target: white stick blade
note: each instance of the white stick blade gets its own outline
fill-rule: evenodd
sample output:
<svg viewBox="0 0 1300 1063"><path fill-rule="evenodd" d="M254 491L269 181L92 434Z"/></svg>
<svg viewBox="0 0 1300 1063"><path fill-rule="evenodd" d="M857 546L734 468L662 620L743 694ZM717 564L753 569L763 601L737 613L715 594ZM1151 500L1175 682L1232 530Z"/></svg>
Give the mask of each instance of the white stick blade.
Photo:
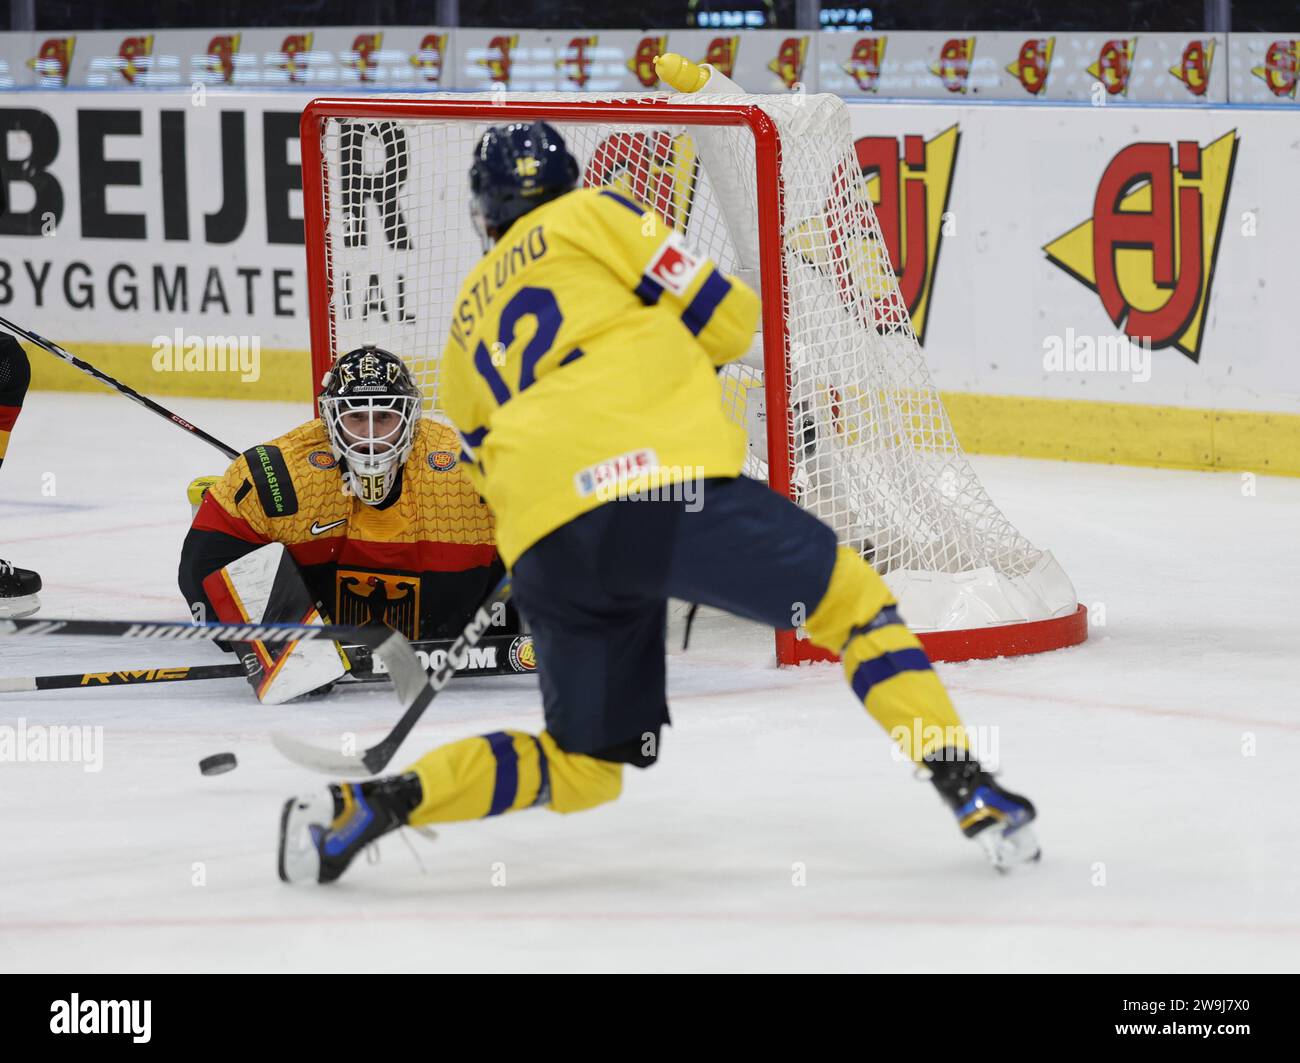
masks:
<svg viewBox="0 0 1300 1063"><path fill-rule="evenodd" d="M321 749L287 735L273 732L271 736L272 743L279 752L288 759L302 766L333 776L367 776L371 775L360 755L349 756L335 750Z"/></svg>

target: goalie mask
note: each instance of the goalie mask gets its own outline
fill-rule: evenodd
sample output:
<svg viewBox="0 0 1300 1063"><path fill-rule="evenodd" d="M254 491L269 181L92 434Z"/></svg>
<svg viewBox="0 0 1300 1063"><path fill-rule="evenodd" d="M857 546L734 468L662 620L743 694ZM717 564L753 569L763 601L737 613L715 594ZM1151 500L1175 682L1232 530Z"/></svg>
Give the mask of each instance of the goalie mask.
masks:
<svg viewBox="0 0 1300 1063"><path fill-rule="evenodd" d="M339 461L346 488L364 503L375 507L387 500L411 451L416 426L421 414L421 394L404 362L392 353L367 345L340 356L324 379L319 405L334 457Z"/></svg>

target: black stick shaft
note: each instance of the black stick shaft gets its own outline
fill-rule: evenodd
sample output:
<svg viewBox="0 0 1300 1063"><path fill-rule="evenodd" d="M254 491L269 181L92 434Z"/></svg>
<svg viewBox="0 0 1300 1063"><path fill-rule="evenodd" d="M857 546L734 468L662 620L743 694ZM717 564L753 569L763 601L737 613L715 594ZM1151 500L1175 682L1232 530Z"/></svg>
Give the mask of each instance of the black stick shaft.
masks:
<svg viewBox="0 0 1300 1063"><path fill-rule="evenodd" d="M97 689L105 687L209 680L246 677L246 670L240 663L213 665L177 666L0 679L0 694L62 689ZM523 636L488 636L480 645L495 650L493 661L469 663L459 674L485 677L490 676L535 673L535 668L525 663L527 654L510 654L511 646ZM385 673L373 671L373 660L365 647L350 646L345 649L354 661L353 682L381 682L387 679ZM430 655L447 653L454 644L454 640L430 640L411 644L412 650Z"/></svg>
<svg viewBox="0 0 1300 1063"><path fill-rule="evenodd" d="M161 417L218 449L228 458L233 459L239 456L239 452L166 408L72 354L57 344L0 316L0 326L14 334L36 345Z"/></svg>
<svg viewBox="0 0 1300 1063"><path fill-rule="evenodd" d="M507 573L471 619L440 665L433 669L426 685L417 695L388 736L375 746L367 750L363 756L363 762L371 773L378 774L387 764L433 700L459 670L465 666L467 652L480 643L496 608L509 600L512 590L512 577Z"/></svg>
<svg viewBox="0 0 1300 1063"><path fill-rule="evenodd" d="M104 672L91 672L17 678L0 678L0 694L48 690L75 689L96 689L113 686L152 684L245 677L245 670L241 664L222 664L218 665L183 666Z"/></svg>

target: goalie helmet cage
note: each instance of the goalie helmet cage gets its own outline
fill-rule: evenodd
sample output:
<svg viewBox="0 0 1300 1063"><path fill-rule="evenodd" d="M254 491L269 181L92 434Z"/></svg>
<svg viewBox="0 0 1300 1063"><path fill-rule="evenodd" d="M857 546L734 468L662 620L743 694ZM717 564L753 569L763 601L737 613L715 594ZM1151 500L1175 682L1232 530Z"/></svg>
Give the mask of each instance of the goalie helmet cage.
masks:
<svg viewBox="0 0 1300 1063"><path fill-rule="evenodd" d="M959 660L1034 653L1080 643L1087 635L1086 611L1052 555L1029 544L992 503L958 443L918 346L854 151L845 106L838 97L524 94L489 93L317 99L301 115L301 151L313 373L316 392L334 357L367 342L405 357L423 388L428 413L438 415L438 362L460 284L483 252L469 219L468 167L473 146L488 125L543 119L558 127L583 170L584 185L611 185L646 206L694 247L761 292L761 329L746 357L721 372L724 406L751 436L746 471L819 516L882 573L933 660ZM792 629L775 632L780 663L835 659Z"/></svg>

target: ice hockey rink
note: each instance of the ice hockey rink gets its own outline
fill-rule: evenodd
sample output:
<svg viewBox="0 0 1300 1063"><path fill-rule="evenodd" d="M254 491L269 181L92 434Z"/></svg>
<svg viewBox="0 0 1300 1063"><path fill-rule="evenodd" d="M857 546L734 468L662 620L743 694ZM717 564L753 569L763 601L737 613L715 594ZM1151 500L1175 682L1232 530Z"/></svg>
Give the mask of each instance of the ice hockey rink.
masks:
<svg viewBox="0 0 1300 1063"><path fill-rule="evenodd" d="M0 724L103 726L102 771L81 764L5 763L0 769L0 968L9 971L437 971L441 970L1276 971L1300 969L1300 828L1290 803L1300 748L1297 702L1300 480L977 457L974 462L993 498L1032 542L1055 552L1097 622L1086 645L1033 658L938 666L967 723L995 734L1002 781L1037 802L1043 863L1006 877L991 870L928 785L914 779L829 665L776 670L769 631L707 616L669 663L673 725L656 768L628 773L621 801L571 818L538 811L443 828L436 843L407 832L381 840L378 866L360 862L335 887L295 889L276 880L274 844L283 798L325 782L280 758L267 741L276 728L324 741L347 729L372 743L393 724L397 702L386 688L348 691L302 705L260 707L243 681L0 696ZM43 574L43 617L187 619L174 572L188 520L187 481L224 468L222 456L115 395L30 394L0 481L0 555ZM440 695L394 765L446 740L507 727L539 730L542 718L532 678L460 680ZM0 674L9 676L223 661L214 646L59 638L0 640ZM241 449L297 424L307 407L175 399L177 412ZM240 767L218 778L199 775L199 758L228 749Z"/></svg>

